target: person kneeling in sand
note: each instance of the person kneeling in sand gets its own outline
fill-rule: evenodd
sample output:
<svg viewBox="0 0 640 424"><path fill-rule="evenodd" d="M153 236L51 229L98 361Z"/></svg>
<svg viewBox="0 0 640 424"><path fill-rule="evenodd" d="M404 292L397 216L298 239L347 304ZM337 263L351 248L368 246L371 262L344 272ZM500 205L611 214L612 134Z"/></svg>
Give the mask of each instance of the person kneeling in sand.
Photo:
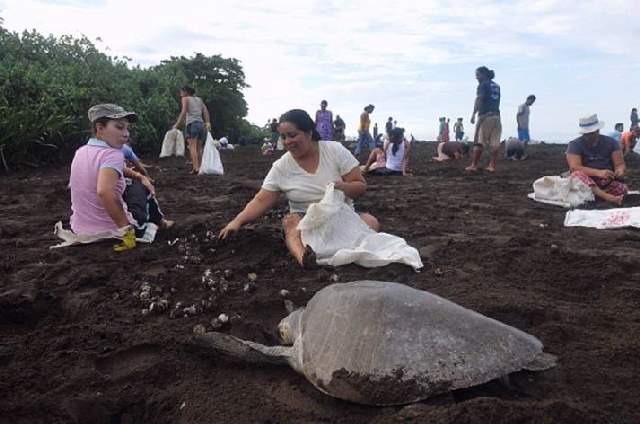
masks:
<svg viewBox="0 0 640 424"><path fill-rule="evenodd" d="M572 176L577 178L590 187L595 196L617 205L621 205L628 190L626 186L622 181L625 173L625 165L622 150L619 143L611 138L600 134L599 130L604 126L603 122L598 120L598 115L594 114L580 119L579 123L580 131L583 135L569 143L566 153L566 157Z"/></svg>
<svg viewBox="0 0 640 424"><path fill-rule="evenodd" d="M449 142L442 142L438 144L437 149L437 156L433 157L432 159L439 162L450 160L458 160L469 154L470 149L469 145L465 143L457 141Z"/></svg>
<svg viewBox="0 0 640 424"><path fill-rule="evenodd" d="M126 112L122 107L112 104L100 104L89 108L88 117L92 124L94 137L77 150L71 165L70 184L72 214L70 220L72 231L79 235L94 235L127 228L121 244L114 246L115 251L127 250L135 247L136 236L140 237L144 234L146 223L151 222L162 228L169 228L174 222L165 220L153 195L155 190L148 177L139 172L125 166L125 159L122 149L129 137L129 123L137 121L135 112ZM131 184L127 187L125 177L132 178Z"/></svg>
<svg viewBox="0 0 640 424"><path fill-rule="evenodd" d="M525 142L515 137L511 137L505 141L505 155L507 159L512 160L525 160L527 157L525 153L526 146Z"/></svg>
<svg viewBox="0 0 640 424"><path fill-rule="evenodd" d="M219 237L223 240L240 229L245 224L253 221L264 214L276 204L283 192L289 202L290 211L282 220L287 248L300 265L304 267L315 266L315 255L311 248L303 245L300 232L297 228L309 205L319 202L323 197L328 184L334 183L335 189L345 192L345 201L352 205L352 199L359 197L366 191L366 183L361 173L358 161L341 143L321 140L315 128L315 123L305 111L294 108L281 116L278 128L287 152L281 158L274 162L259 191L240 213L220 231ZM360 218L375 231L379 230L378 220L370 214L361 213Z"/></svg>

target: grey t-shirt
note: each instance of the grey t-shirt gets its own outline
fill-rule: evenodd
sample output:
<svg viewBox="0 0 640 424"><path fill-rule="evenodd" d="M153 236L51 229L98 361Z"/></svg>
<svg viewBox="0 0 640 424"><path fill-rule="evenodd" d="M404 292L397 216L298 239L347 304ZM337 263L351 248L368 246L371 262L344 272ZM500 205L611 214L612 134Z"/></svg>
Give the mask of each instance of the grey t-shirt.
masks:
<svg viewBox="0 0 640 424"><path fill-rule="evenodd" d="M193 122L203 122L203 116L204 104L200 97L190 96L187 98L187 102L186 125L187 125Z"/></svg>
<svg viewBox="0 0 640 424"><path fill-rule="evenodd" d="M528 129L529 127L529 122L530 108L526 103L521 105L520 105L518 109L517 120L517 124L519 129Z"/></svg>
<svg viewBox="0 0 640 424"><path fill-rule="evenodd" d="M581 156L583 166L596 169L606 169L613 170L613 162L611 158L612 153L621 149L620 144L615 140L609 137L600 134L596 143L592 145L587 142L586 138L582 136L570 142L567 149L567 154L573 154Z"/></svg>

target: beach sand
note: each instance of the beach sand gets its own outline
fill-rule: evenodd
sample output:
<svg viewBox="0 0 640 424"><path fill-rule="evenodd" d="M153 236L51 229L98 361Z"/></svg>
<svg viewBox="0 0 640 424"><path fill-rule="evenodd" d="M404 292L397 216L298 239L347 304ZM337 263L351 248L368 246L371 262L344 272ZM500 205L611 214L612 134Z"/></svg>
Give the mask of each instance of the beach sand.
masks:
<svg viewBox="0 0 640 424"><path fill-rule="evenodd" d="M0 197L0 273L0 423L164 423L327 422L532 423L640 422L640 269L638 265L640 234L635 230L609 231L563 227L564 209L533 202L526 197L536 177L565 172L564 145L537 145L530 148L531 158L523 162L500 161L497 174L464 174L465 163L445 164L430 162L436 145L422 142L413 149L413 177L370 177L368 193L357 201L359 209L377 215L384 231L400 236L420 250L426 268L419 273L399 264L371 270L352 266L304 271L288 256L278 224L286 203L243 230L233 241L219 245L213 236L254 194L276 156L264 157L252 146L222 152L226 176L188 176L185 159L149 160L162 207L169 218L178 220L174 229L159 233L156 242L125 253L113 253L111 242L49 251L57 241L51 233L55 222L69 217L68 167L3 176ZM543 373L518 372L511 376L511 389L496 381L405 407L365 407L327 397L290 368L246 364L193 349L185 344L197 323L211 331L211 320L224 312L231 320L222 331L262 343L277 344L276 325L287 314L279 291L286 289L294 303L301 305L337 277L342 282L363 279L395 281L434 293L537 336L560 360L559 367ZM628 160L628 181L634 189L640 188L639 159ZM151 312L143 313L154 298L168 300L167 311L159 301ZM184 312L195 304L195 315ZM248 273L257 274L251 285Z"/></svg>

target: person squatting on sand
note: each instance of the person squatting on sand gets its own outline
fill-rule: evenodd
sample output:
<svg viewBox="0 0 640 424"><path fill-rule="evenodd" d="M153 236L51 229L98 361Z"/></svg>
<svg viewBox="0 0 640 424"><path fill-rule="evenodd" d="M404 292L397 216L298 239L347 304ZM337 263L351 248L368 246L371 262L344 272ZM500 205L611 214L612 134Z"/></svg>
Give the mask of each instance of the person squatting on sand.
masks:
<svg viewBox="0 0 640 424"><path fill-rule="evenodd" d="M393 128L391 132L390 140L386 141L382 148L377 147L372 151L366 164L363 169L363 172L373 175L387 176L388 175L410 175L408 166L410 157L411 143L404 138L404 129L400 128Z"/></svg>
<svg viewBox="0 0 640 424"><path fill-rule="evenodd" d="M181 111L176 122L173 127L175 130L184 120L186 125L185 134L192 163L192 174L198 174L201 164L204 147L207 136L207 131L211 131L210 116L207 107L200 97L195 96L195 91L192 87L184 85L180 90L181 102Z"/></svg>
<svg viewBox="0 0 640 424"><path fill-rule="evenodd" d="M173 225L172 221L165 220L154 196L155 190L149 178L141 173L125 166L125 159L122 149L129 137L129 124L137 120L136 113L125 111L122 107L112 104L101 104L90 107L88 114L93 130L93 136L86 144L77 150L71 163L70 184L72 213L70 221L72 231L77 234L93 235L128 227L121 244L113 246L117 252L135 247L136 237L144 235L146 223L151 222L162 228L167 228ZM125 181L125 177L130 178L132 182Z"/></svg>
<svg viewBox="0 0 640 424"><path fill-rule="evenodd" d="M629 131L623 132L621 136L621 144L623 151L623 155L627 155L628 153L633 151L637 143L638 138L640 138L640 127L637 126Z"/></svg>
<svg viewBox="0 0 640 424"><path fill-rule="evenodd" d="M611 138L600 134L599 130L604 126L604 122L598 120L597 113L579 120L579 131L583 135L570 142L567 149L566 157L572 176L579 179L590 187L595 196L620 206L628 190L626 186L622 181L625 173L625 165L621 147L619 143Z"/></svg>
<svg viewBox="0 0 640 424"><path fill-rule="evenodd" d="M477 171L484 146L490 148L490 161L486 170L492 172L496 171L496 162L500 145L500 141L502 129L500 115L500 102L501 94L499 85L493 81L495 75L494 71L483 66L476 69L476 78L479 83L472 116L470 122L474 125L477 112L478 118L474 139L474 145L471 164L465 169L468 171Z"/></svg>
<svg viewBox="0 0 640 424"><path fill-rule="evenodd" d="M431 158L434 160L440 162L454 159L455 160L459 160L464 156L468 155L470 148L468 144L463 142L455 141L448 142L442 142L438 144L437 148L437 152L438 156Z"/></svg>
<svg viewBox="0 0 640 424"><path fill-rule="evenodd" d="M361 173L358 160L340 143L321 141L313 120L304 110L294 109L287 112L280 117L279 130L287 152L281 158L274 162L259 191L240 213L219 232L220 239L225 239L244 225L257 219L277 203L282 193L287 197L290 211L282 220L287 248L300 265L306 267L315 266L315 255L309 247L305 249L297 226L310 204L319 202L323 198L327 184L334 183L336 189L341 190L345 193L345 201L352 205L352 200L362 195L366 190L366 183ZM375 231L379 230L378 219L367 213L360 213L361 219Z"/></svg>

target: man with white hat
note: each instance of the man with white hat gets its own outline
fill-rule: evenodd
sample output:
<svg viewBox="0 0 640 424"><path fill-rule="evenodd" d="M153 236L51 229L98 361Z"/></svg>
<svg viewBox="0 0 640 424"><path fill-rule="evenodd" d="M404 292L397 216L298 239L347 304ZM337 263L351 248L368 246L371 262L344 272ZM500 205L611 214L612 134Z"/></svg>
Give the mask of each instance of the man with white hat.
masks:
<svg viewBox="0 0 640 424"><path fill-rule="evenodd" d="M617 141L609 137L600 134L599 130L604 127L604 122L598 120L597 113L579 119L579 132L583 135L569 143L566 154L567 161L571 171L571 175L579 179L590 187L596 197L620 206L628 190L623 181L625 170L625 165L621 147Z"/></svg>

